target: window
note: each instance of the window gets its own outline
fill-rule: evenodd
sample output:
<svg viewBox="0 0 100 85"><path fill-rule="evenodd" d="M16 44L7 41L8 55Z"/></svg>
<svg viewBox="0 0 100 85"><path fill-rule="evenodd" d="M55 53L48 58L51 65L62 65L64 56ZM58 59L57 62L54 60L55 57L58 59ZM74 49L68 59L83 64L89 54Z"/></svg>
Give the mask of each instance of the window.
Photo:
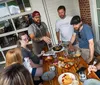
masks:
<svg viewBox="0 0 100 85"><path fill-rule="evenodd" d="M99 36L99 40L100 38L100 0L96 0L97 10L97 14L98 22L98 26Z"/></svg>
<svg viewBox="0 0 100 85"><path fill-rule="evenodd" d="M3 56L1 52L0 53L0 62L5 60L4 59L2 56Z"/></svg>
<svg viewBox="0 0 100 85"><path fill-rule="evenodd" d="M0 37L1 45L0 43L1 47L2 48L10 46L15 45L16 45L17 37L17 35L15 34L11 34L11 35Z"/></svg>
<svg viewBox="0 0 100 85"><path fill-rule="evenodd" d="M31 9L30 5L29 0L13 0L11 1L10 1L6 3L0 4L0 17L2 18L10 15L11 14L12 15L19 14L23 12L31 11ZM4 12L4 10L5 10L5 11Z"/></svg>
<svg viewBox="0 0 100 85"><path fill-rule="evenodd" d="M10 15L9 12L9 11L5 5L5 3L1 4L0 5L0 18L2 18L6 17ZM4 12L4 10L5 10L5 11Z"/></svg>
<svg viewBox="0 0 100 85"><path fill-rule="evenodd" d="M2 21L0 23L0 34L5 33L12 31L14 31L14 28L10 19Z"/></svg>
<svg viewBox="0 0 100 85"><path fill-rule="evenodd" d="M17 37L18 33L23 32L23 31L27 32L27 28L32 22L32 18L31 13L32 13L30 5L29 0L5 0L6 2L0 4L0 65L2 61L4 64L5 59L5 55L8 50L16 47Z"/></svg>
<svg viewBox="0 0 100 85"><path fill-rule="evenodd" d="M16 18L13 18L13 19L16 29L22 29L28 27L32 22L32 18L31 14L27 14L29 15L20 16Z"/></svg>

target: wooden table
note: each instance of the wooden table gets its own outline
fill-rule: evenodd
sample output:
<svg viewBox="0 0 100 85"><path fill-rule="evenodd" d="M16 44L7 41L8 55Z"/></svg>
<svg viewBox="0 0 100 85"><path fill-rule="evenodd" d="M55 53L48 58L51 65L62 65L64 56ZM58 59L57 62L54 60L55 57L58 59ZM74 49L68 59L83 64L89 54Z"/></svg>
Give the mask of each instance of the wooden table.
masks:
<svg viewBox="0 0 100 85"><path fill-rule="evenodd" d="M59 68L57 65L56 70L57 68L57 72L58 74L53 78L55 79L51 80L51 85L59 85L58 80L59 75L61 75L63 73L68 72L62 68ZM43 59L43 66L44 72L45 72L49 71L49 67L53 61L54 60L50 61L45 61L45 56ZM82 57L78 58L74 58L77 62L77 59L79 59L79 66L77 67L81 66L80 67L84 66L84 67L88 68L88 64L84 61ZM80 76L76 73L77 69L74 64L68 71L69 72L71 72L77 75L78 75L78 77ZM87 75L87 78L92 78L99 79L95 73L93 72L89 75ZM64 52L60 52L58 53L57 54L57 58L63 56L64 56L63 53ZM43 85L50 85L50 83L48 81L44 81ZM79 85L82 85L82 83L83 82L79 81ZM88 72L86 69L86 74L88 74Z"/></svg>

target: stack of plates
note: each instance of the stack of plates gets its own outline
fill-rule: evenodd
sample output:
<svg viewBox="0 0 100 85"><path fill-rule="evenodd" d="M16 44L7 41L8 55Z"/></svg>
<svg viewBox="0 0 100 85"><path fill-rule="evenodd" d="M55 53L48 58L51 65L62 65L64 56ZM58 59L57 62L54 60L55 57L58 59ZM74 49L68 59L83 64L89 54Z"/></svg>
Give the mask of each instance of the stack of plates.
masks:
<svg viewBox="0 0 100 85"><path fill-rule="evenodd" d="M45 56L55 55L55 52L53 51L47 51L47 52L42 55Z"/></svg>

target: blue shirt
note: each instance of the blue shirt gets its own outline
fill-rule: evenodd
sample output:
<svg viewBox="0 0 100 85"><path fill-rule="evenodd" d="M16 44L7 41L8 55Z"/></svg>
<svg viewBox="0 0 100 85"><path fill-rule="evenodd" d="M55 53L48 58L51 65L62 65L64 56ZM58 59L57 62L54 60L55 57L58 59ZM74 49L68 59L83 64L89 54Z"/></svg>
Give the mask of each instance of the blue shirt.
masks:
<svg viewBox="0 0 100 85"><path fill-rule="evenodd" d="M87 42L91 39L93 39L93 34L92 29L89 25L85 24L83 24L83 27L81 31L79 32L80 31L76 31L76 33L78 37L79 47L82 48L87 48L88 50L89 46L89 42Z"/></svg>

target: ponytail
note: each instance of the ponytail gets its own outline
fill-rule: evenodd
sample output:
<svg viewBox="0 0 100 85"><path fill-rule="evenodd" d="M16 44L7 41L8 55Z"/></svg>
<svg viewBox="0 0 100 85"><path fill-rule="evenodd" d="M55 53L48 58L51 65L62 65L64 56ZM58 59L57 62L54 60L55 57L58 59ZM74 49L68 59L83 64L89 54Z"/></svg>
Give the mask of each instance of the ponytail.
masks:
<svg viewBox="0 0 100 85"><path fill-rule="evenodd" d="M17 47L20 48L21 48L21 43L19 39L17 42Z"/></svg>

